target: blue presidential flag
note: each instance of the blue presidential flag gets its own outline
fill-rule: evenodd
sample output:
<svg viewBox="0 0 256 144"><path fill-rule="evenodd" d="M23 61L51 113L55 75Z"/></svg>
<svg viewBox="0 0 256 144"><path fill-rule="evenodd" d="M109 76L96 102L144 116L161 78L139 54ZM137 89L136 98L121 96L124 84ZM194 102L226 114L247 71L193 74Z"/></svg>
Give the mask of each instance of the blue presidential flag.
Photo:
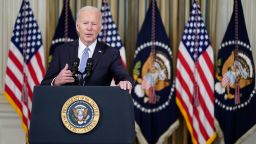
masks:
<svg viewBox="0 0 256 144"><path fill-rule="evenodd" d="M138 35L137 43L137 47L135 51L133 67L133 77L135 82L135 86L132 94L134 105L136 125L136 133L139 143L163 143L169 138L173 131L177 128L179 124L178 120L177 109L175 102L175 96L173 76L172 53L170 46L170 41L165 31L164 26L162 22L157 4L155 0L152 1L146 14L144 22L140 31Z"/></svg>
<svg viewBox="0 0 256 144"><path fill-rule="evenodd" d="M52 59L52 56L55 50L55 48L66 42L70 42L78 38L78 36L76 30L75 21L74 21L70 7L69 0L64 0L64 3L62 11L56 28L54 36L52 40L48 61L50 63Z"/></svg>
<svg viewBox="0 0 256 144"><path fill-rule="evenodd" d="M236 143L241 143L246 136L250 135L256 122L256 118L255 111L256 107L255 88L255 66L253 61L252 50L249 40L246 28L243 12L242 5L240 0L234 0L233 13L231 19L220 47L216 64L215 85L215 117L217 118L219 127L224 135L224 140L226 144Z"/></svg>

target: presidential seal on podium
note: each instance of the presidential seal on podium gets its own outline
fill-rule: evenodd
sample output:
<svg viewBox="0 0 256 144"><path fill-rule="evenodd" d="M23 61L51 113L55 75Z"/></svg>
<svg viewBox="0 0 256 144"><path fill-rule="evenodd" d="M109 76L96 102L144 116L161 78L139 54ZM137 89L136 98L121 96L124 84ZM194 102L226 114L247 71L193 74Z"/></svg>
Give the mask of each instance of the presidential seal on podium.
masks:
<svg viewBox="0 0 256 144"><path fill-rule="evenodd" d="M68 99L64 104L62 108L61 114L61 118L64 125L67 129L74 133L79 134L83 134L88 132L92 130L97 124L99 120L100 114L100 112L98 106L95 101L91 98L87 96L83 95L77 95Z"/></svg>

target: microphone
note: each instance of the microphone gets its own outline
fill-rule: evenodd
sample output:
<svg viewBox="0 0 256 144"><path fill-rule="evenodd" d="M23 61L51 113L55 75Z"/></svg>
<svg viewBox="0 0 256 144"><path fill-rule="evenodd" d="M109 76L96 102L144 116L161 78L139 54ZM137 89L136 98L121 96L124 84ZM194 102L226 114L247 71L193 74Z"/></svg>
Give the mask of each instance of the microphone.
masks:
<svg viewBox="0 0 256 144"><path fill-rule="evenodd" d="M85 85L86 81L86 79L87 81L89 77L91 77L93 69L93 59L92 58L88 58L87 60L86 67L83 74L84 80L84 81L83 85Z"/></svg>
<svg viewBox="0 0 256 144"><path fill-rule="evenodd" d="M78 78L78 74L80 74L81 76L81 74L78 69L80 60L79 58L76 58L73 63L71 68L72 76L75 80L75 84L78 84L78 80L79 82Z"/></svg>

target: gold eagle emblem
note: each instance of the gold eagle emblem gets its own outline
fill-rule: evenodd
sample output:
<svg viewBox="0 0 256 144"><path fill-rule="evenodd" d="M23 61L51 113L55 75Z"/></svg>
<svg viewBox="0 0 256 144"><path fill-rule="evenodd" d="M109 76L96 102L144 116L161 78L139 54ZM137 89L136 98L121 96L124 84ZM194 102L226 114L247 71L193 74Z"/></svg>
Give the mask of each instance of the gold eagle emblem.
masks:
<svg viewBox="0 0 256 144"><path fill-rule="evenodd" d="M78 109L74 108L73 111L75 118L75 119L78 123L79 124L83 124L88 118L87 119L88 113L88 109L86 108L76 108Z"/></svg>

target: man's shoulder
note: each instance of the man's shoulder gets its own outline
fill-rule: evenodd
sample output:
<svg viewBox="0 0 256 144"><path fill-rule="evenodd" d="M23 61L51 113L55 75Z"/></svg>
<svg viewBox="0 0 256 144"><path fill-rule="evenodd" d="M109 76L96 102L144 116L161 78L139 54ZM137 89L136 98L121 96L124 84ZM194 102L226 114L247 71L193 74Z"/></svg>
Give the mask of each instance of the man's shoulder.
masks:
<svg viewBox="0 0 256 144"><path fill-rule="evenodd" d="M78 40L75 40L71 42L68 42L61 44L55 48L55 53L63 53L70 52L70 50L74 49L76 46L78 49Z"/></svg>
<svg viewBox="0 0 256 144"><path fill-rule="evenodd" d="M107 43L101 41L97 41L97 46L98 46L102 48L108 48L109 46L108 47Z"/></svg>
<svg viewBox="0 0 256 144"><path fill-rule="evenodd" d="M114 48L110 46L106 43L101 41L97 41L97 46L98 46L103 49L105 50L103 51L114 52L114 53L118 52L118 49L116 48Z"/></svg>
<svg viewBox="0 0 256 144"><path fill-rule="evenodd" d="M78 47L78 40L74 40L74 41L64 43L59 46L59 47L64 48L69 48Z"/></svg>

